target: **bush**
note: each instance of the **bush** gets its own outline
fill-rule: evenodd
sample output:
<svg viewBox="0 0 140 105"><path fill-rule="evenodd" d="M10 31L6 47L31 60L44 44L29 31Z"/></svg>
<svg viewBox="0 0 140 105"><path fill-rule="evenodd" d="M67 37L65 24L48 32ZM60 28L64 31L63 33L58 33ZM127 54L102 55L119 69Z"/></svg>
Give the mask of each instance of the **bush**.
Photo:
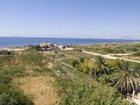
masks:
<svg viewBox="0 0 140 105"><path fill-rule="evenodd" d="M82 72L85 73L89 73L90 67L90 66L88 62L82 62L84 63L80 63L77 69Z"/></svg>
<svg viewBox="0 0 140 105"><path fill-rule="evenodd" d="M82 63L85 62L85 58L81 57L83 58L80 58L80 62Z"/></svg>
<svg viewBox="0 0 140 105"><path fill-rule="evenodd" d="M74 60L72 63L72 66L75 67L78 65L79 65L79 61L78 60Z"/></svg>
<svg viewBox="0 0 140 105"><path fill-rule="evenodd" d="M42 51L42 48L38 45L33 46L35 45L29 45L29 50L32 50L33 49L37 51Z"/></svg>
<svg viewBox="0 0 140 105"><path fill-rule="evenodd" d="M24 95L21 91L17 90L14 89L9 86L0 85L0 105L34 105L30 98Z"/></svg>
<svg viewBox="0 0 140 105"><path fill-rule="evenodd" d="M60 105L131 105L130 103L123 99L122 98L121 96L115 88L110 87L97 83L96 82L92 84L84 83L79 83L67 81L68 82L63 82L66 83L62 86L66 88L62 88L64 89L60 91L62 92L60 92L62 97L61 96L61 100L59 104Z"/></svg>
<svg viewBox="0 0 140 105"><path fill-rule="evenodd" d="M135 53L134 56L140 56L140 51L139 51Z"/></svg>

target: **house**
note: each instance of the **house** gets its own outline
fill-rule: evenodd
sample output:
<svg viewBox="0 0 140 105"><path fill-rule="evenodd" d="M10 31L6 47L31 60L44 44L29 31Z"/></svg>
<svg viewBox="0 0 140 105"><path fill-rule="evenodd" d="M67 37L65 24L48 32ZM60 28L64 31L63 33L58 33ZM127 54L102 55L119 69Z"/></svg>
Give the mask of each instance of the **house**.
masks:
<svg viewBox="0 0 140 105"><path fill-rule="evenodd" d="M72 50L74 49L70 46L59 45L46 42L42 42L44 43L40 43L39 46L40 46L42 50L46 51L50 51L63 50Z"/></svg>
<svg viewBox="0 0 140 105"><path fill-rule="evenodd" d="M46 42L41 43L39 44L42 50L47 51L53 51L58 50L58 46L55 44L50 43Z"/></svg>

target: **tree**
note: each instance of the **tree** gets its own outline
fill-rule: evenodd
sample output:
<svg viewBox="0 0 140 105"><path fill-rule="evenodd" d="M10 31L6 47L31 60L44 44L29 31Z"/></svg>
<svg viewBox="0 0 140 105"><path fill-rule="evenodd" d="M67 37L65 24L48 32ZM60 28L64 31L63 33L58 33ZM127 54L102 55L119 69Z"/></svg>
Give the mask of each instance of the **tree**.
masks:
<svg viewBox="0 0 140 105"><path fill-rule="evenodd" d="M135 92L138 88L139 86L139 82L140 84L139 79L140 79L138 74L136 70L133 68L132 67L129 62L123 61L119 61L117 64L116 70L114 74L112 74L111 81L112 85L117 87L118 90L124 95L125 95L126 98L128 94L135 94Z"/></svg>
<svg viewBox="0 0 140 105"><path fill-rule="evenodd" d="M105 61L101 56L97 56L99 57L96 57L96 60L94 65L90 71L89 73L91 77L92 76L94 79L98 80L102 75L106 75L110 74L110 69L108 65Z"/></svg>

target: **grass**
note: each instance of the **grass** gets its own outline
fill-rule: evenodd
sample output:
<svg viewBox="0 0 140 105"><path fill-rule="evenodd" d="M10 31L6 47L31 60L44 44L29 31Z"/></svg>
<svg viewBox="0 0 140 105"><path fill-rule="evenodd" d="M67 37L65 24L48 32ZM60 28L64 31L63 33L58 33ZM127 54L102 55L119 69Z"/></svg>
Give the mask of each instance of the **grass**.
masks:
<svg viewBox="0 0 140 105"><path fill-rule="evenodd" d="M27 96L23 94L23 92L17 89L10 87L12 86L4 85L0 85L0 105L34 105L34 104L29 96L27 98Z"/></svg>
<svg viewBox="0 0 140 105"><path fill-rule="evenodd" d="M67 56L70 56L74 58L88 58L86 59L94 57L93 55L83 53L83 52L75 50L76 51L60 51L63 53Z"/></svg>
<svg viewBox="0 0 140 105"><path fill-rule="evenodd" d="M131 104L121 98L122 97L118 92L116 89L112 88L96 82L92 82L89 80L80 79L82 80L80 81L75 81L67 78L61 79L63 78L59 78L58 81L60 87L59 94L61 98L59 105L119 105L131 105ZM80 73L79 75L81 75Z"/></svg>
<svg viewBox="0 0 140 105"><path fill-rule="evenodd" d="M46 100L52 100L53 104L57 104L55 102L56 100L59 105L119 105L131 105L131 103L128 103L118 91L114 88L101 83L96 82L89 77L88 75L78 71L79 70L73 70L70 68L66 66L61 64L62 61L68 64L72 65L72 61L75 60L80 60L80 58L82 58L89 59L94 58L94 56L82 53L82 52L78 50L78 51L74 50L76 51L61 51L57 53L51 53L53 52L47 53L45 52L27 51L22 54L18 54L10 56L6 56L0 57L0 94L0 102L8 102L7 101L12 103L13 104L6 103L2 104L0 103L0 105L33 105L35 101L35 105L40 105L41 102L45 104L41 104L44 105L47 103ZM49 85L49 80L51 85L51 83L57 84L54 87ZM31 93L32 97L29 97ZM19 103L17 104L13 103L15 102ZM49 65L52 64L51 68ZM54 96L52 99L50 97ZM22 102L24 101L25 103Z"/></svg>
<svg viewBox="0 0 140 105"><path fill-rule="evenodd" d="M31 76L16 78L13 80L13 84L17 86L18 87L23 90L24 94L28 95L32 95L33 96L33 100L35 104L36 105L44 105L48 104L51 105L56 104L56 103L59 98L57 96L56 90L57 92L57 90L53 85L55 82L54 78L49 76L43 75L45 76L39 75L41 76Z"/></svg>
<svg viewBox="0 0 140 105"><path fill-rule="evenodd" d="M50 62L47 57L46 57L42 54L40 52L36 52L28 51L22 54L17 54L10 56L1 56L0 59L1 64L0 69L0 105L34 105L34 102L32 98L31 98L29 94L25 94L25 92L22 92L22 89L18 87L16 87L16 85L11 82L15 79L30 77L34 78L31 76L37 77L41 75L50 75L52 71L46 67L47 63ZM35 105L39 105L40 104L35 104ZM38 89L40 88L35 88ZM26 82L28 82L27 80Z"/></svg>
<svg viewBox="0 0 140 105"><path fill-rule="evenodd" d="M140 57L140 51L137 51L137 52L132 55L139 57Z"/></svg>
<svg viewBox="0 0 140 105"><path fill-rule="evenodd" d="M139 43L135 44L137 43L116 43L112 44L113 43L109 44L101 44L91 45L87 45L75 46L73 47L78 48L84 50L96 52L104 54L113 53L111 54L120 53L132 53L136 52L140 50L140 46L139 48L140 44Z"/></svg>

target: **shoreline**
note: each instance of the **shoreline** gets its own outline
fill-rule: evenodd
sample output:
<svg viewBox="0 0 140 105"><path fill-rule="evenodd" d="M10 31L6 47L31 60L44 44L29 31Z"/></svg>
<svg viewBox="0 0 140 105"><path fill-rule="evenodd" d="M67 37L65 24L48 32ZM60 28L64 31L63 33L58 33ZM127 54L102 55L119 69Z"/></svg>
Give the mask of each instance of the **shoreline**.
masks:
<svg viewBox="0 0 140 105"><path fill-rule="evenodd" d="M98 39L93 38L95 39L91 38L55 38L39 37L0 37L0 48L9 48L22 47L30 45L36 45L43 42L48 42L54 44L67 46L74 45L88 45L101 44L116 43L136 43L140 42L140 40L126 39L102 39L96 38Z"/></svg>
<svg viewBox="0 0 140 105"><path fill-rule="evenodd" d="M96 45L96 44L127 44L127 43L129 44L132 43L132 44L139 44L140 43L140 41L128 41L128 42L97 42L97 43L87 43L87 44L67 44L68 45L64 44L64 45L62 44L63 46L91 46L91 45ZM29 43L28 45L14 45L14 46L10 46L9 45L6 47L6 46L2 46L2 45L0 45L0 51L1 49L21 49L21 48L25 48L28 47L28 45L30 45ZM61 45L61 44L57 44L57 45ZM35 46L38 44L34 45ZM53 44L55 44L54 42ZM38 43L39 44L39 43Z"/></svg>

